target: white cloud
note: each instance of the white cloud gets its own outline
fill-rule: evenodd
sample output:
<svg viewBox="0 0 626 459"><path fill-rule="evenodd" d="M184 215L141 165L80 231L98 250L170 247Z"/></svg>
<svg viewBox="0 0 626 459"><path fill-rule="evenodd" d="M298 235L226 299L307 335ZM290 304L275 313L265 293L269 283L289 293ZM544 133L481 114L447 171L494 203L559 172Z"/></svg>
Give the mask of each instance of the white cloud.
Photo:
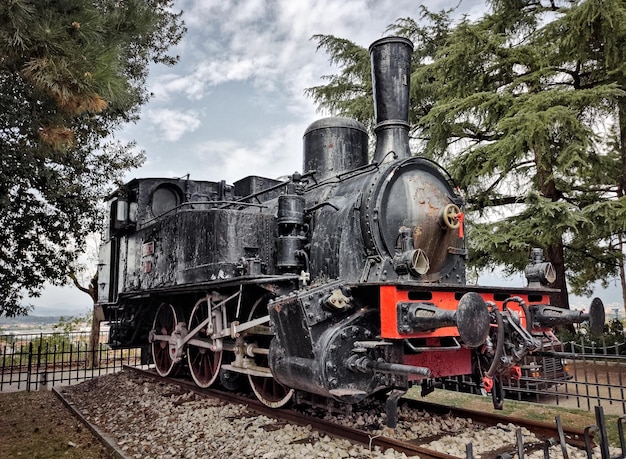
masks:
<svg viewBox="0 0 626 459"><path fill-rule="evenodd" d="M174 95L180 94L184 94L191 99L200 99L204 93L204 83L194 74L180 75L173 73L168 73L155 77L151 82L151 91L154 95L156 103L169 103Z"/></svg>
<svg viewBox="0 0 626 459"><path fill-rule="evenodd" d="M293 145L301 144L302 134L302 126L298 124L290 124L274 129L268 136L264 137L253 143L245 143L235 139L221 140L208 140L191 148L199 166L198 173L208 180L218 180L223 179L230 183L249 175L256 175L271 178L288 175L300 170L302 166L302 153L301 148L294 150Z"/></svg>
<svg viewBox="0 0 626 459"><path fill-rule="evenodd" d="M301 156L301 139L304 128L318 117L313 101L303 93L306 88L320 84L321 76L338 71L331 68L326 53L316 51L317 42L309 40L313 34L330 34L349 39L365 47L384 34L385 28L399 17L418 17L419 9L414 0L232 0L227 2L208 0L184 0L181 4L189 31L180 47L181 61L177 66L152 78L151 89L156 98L142 121L152 125L146 132L158 130L160 136L180 143L176 147L180 152L176 164L168 164L170 154L164 154L149 138L143 142L149 158L153 155L163 159L150 164L149 174L161 175L182 166L195 168L193 161L210 157L212 162L207 179L223 176L232 180L248 174L258 174L277 158L278 152L290 152L283 159L288 162L295 156L298 170ZM201 147L182 143L184 134L197 130L201 124L206 127L203 132L207 137ZM429 4L432 11L454 6L449 0ZM480 3L472 0L465 7ZM198 158L197 152L205 152L205 156Z"/></svg>
<svg viewBox="0 0 626 459"><path fill-rule="evenodd" d="M266 68L270 65L270 57L266 55L258 56L233 56L229 57L225 60L218 61L214 60L202 63L197 67L196 74L204 83L210 86L224 83L232 81L242 81L257 76L260 70Z"/></svg>
<svg viewBox="0 0 626 459"><path fill-rule="evenodd" d="M42 297L28 298L26 302L34 306L34 310L30 315L56 315L60 314L77 316L82 315L91 310L94 302L83 292L72 286L54 286L46 283Z"/></svg>
<svg viewBox="0 0 626 459"><path fill-rule="evenodd" d="M333 34L366 46L383 34L387 26L400 16L417 15L419 11L414 0L386 0L374 2L363 0L306 0L253 0L220 2L201 0L188 0L181 3L189 30L181 49L185 49L176 72L167 73L156 78L151 89L158 98L174 98L177 93L195 101L208 96L210 87L234 81L249 81L257 87L267 90L287 91L300 103L312 103L302 96L303 89L318 84L320 76L330 72L328 57L322 52L316 53L316 42L309 40L315 34Z"/></svg>
<svg viewBox="0 0 626 459"><path fill-rule="evenodd" d="M158 128L158 137L169 142L174 142L180 140L186 133L195 131L200 127L201 123L197 113L193 112L187 112L170 109L153 109L146 111L144 116Z"/></svg>

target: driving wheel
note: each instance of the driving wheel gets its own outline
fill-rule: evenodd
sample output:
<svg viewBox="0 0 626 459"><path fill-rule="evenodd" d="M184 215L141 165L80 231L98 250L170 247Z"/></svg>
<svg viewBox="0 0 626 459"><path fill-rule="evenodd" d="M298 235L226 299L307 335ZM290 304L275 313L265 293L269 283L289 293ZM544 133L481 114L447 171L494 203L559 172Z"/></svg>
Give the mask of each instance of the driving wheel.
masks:
<svg viewBox="0 0 626 459"><path fill-rule="evenodd" d="M164 377L170 375L177 367L176 351L174 339L172 335L175 330L177 325L182 318L182 316L173 305L166 303L162 303L157 310L153 323L152 353L157 373Z"/></svg>
<svg viewBox="0 0 626 459"><path fill-rule="evenodd" d="M268 358L267 354L257 353L254 358L256 367L267 369L269 376L258 376L248 375L249 382L252 389L259 401L265 405L272 408L279 408L284 406L290 402L294 393L294 390L283 385L278 382L272 377L268 367ZM269 349L271 341L274 335L270 329L269 324L255 326L252 336L257 340L257 347L264 349ZM265 301L258 301L253 308L250 314L249 321L267 315L267 309Z"/></svg>
<svg viewBox="0 0 626 459"><path fill-rule="evenodd" d="M222 350L217 350L214 342L211 336L213 332L211 306L211 302L207 298L203 298L196 303L192 310L189 322L189 330L193 331L210 317L212 321L206 322L193 338L188 343L187 352L187 362L193 379L199 387L206 388L212 385L218 377L222 360Z"/></svg>

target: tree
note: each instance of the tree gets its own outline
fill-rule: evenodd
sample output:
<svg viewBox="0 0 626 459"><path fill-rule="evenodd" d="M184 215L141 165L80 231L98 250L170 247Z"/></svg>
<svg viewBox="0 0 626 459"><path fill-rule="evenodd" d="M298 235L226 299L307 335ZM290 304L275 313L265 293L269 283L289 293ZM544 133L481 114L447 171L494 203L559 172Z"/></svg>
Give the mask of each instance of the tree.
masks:
<svg viewBox="0 0 626 459"><path fill-rule="evenodd" d="M623 301L626 309L626 275L624 269L624 248L626 220L624 212L626 193L626 93L626 50L623 45L626 38L626 6L623 1L587 1L576 5L558 20L547 25L543 32L546 40L558 40L558 59L562 63L559 67L568 72L570 85L576 90L599 88L612 85L622 90L603 107L606 113L604 126L596 125L596 130L604 130L604 136L598 149L607 152L602 158L604 162L598 171L598 175L592 178L592 186L604 199L589 203L585 210L593 224L592 236L602 241L606 252L593 254L583 258L584 266L571 281L576 292L586 291L585 281L600 273L613 274L617 271L621 282ZM572 245L572 252L589 251L584 244Z"/></svg>
<svg viewBox="0 0 626 459"><path fill-rule="evenodd" d="M626 30L623 2L593 0L557 3L520 0L491 1L492 10L474 23L465 18L452 26L451 11L434 14L422 9L423 25L410 18L400 19L388 29L416 42L412 76L412 135L421 142L422 154L443 160L468 198L470 251L470 262L478 269L504 265L510 272L524 269L529 247L542 246L557 270L560 293L553 301L560 306L569 307L566 274L577 292L584 291L592 281L614 275L623 264L621 248L610 241L622 241L624 229L623 181L625 173L619 150L624 144L618 121L624 94L624 50L621 46ZM342 96L340 86L330 84L323 88L311 88L310 93L321 106L333 109ZM336 37L324 36L319 43L341 64L347 59L336 52ZM341 77L367 86L367 77L354 73L355 64L343 66ZM601 132L597 127L613 124L617 129Z"/></svg>
<svg viewBox="0 0 626 459"><path fill-rule="evenodd" d="M100 335L101 329L100 324L105 318L102 305L98 303L98 274L97 265L101 239L98 234L86 239L86 249L83 253L85 259L83 263L78 262L73 266L74 270L68 275L74 286L84 293L88 294L93 304L93 311L87 319L91 320L91 326L90 335L86 357L86 364L88 368L96 368L100 366Z"/></svg>
<svg viewBox="0 0 626 459"><path fill-rule="evenodd" d="M26 314L30 306L22 304L24 294L38 296L44 283L62 284L67 282L88 234L98 231L100 223L99 206L114 181L119 180L124 172L142 163L144 153L134 151L134 144L115 141L114 134L123 124L137 120L139 107L150 98L144 85L151 63L174 64L178 58L167 54L169 48L179 42L185 30L180 14L171 12L173 0L103 0L99 2L80 0L8 0L0 4L0 148L2 159L0 168L0 315Z"/></svg>

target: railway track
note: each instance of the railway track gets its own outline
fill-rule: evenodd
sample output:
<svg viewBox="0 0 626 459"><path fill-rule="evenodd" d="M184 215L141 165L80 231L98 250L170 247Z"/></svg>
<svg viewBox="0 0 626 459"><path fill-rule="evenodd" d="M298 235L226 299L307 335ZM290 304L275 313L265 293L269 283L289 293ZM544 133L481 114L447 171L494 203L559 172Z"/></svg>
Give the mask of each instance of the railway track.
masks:
<svg viewBox="0 0 626 459"><path fill-rule="evenodd" d="M459 457L473 457L476 446L472 444L464 454L457 453L453 455L425 446L426 442L432 443L444 435L421 438L402 439L394 438L392 430L375 431L347 426L337 422L323 419L298 410L286 409L270 409L256 400L239 394L212 389L201 389L190 381L174 378L162 378L153 371L148 371L132 367L124 367L125 371L170 384L176 384L186 391L195 393L202 397L210 397L220 399L227 403L243 405L252 411L278 420L283 423L304 426L310 426L317 431L364 445L371 449L377 447L384 452L390 449L412 456L443 459ZM434 414L471 419L473 424L482 428L493 426L517 426L517 443L504 445L489 452L481 451L480 456L484 459L502 457L520 450L529 453L542 450L551 444L561 444L562 449L566 443L579 448L584 444L583 431L549 424L449 407L404 398L402 404L412 410L419 410ZM128 457L111 441L109 436L79 413L79 417L118 457ZM521 436L522 429L527 429L537 437L533 440L524 442ZM58 396L75 412L76 407L65 399L62 393L56 391Z"/></svg>
<svg viewBox="0 0 626 459"><path fill-rule="evenodd" d="M305 426L309 425L315 430L372 447L378 446L385 451L390 448L408 455L418 455L424 459L456 459L453 456L424 448L418 445L400 441L386 436L373 436L366 431L346 426L304 414L295 410L287 409L275 409L267 407L255 399L233 392L228 392L215 389L201 389L188 380L160 376L153 371L130 367L124 367L124 370L130 371L169 383L175 383L202 396L212 397L232 403L241 404L258 413L294 424Z"/></svg>

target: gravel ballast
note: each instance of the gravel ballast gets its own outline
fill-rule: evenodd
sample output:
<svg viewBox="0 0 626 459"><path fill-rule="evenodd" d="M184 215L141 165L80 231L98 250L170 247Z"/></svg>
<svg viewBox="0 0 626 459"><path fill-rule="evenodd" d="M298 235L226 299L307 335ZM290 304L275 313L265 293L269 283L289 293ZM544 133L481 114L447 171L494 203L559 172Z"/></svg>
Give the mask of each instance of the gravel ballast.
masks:
<svg viewBox="0 0 626 459"><path fill-rule="evenodd" d="M406 458L406 454L391 450L381 451L379 447L356 444L318 432L307 426L290 425L284 421L257 414L245 406L202 397L176 384L165 383L127 371L105 376L74 386L64 388L63 395L80 410L88 420L110 435L128 457L135 458L258 458L269 459L305 457L338 459L343 458ZM466 444L472 442L474 457L480 458L482 453L515 446L516 440L516 425L503 425L487 428L473 424L471 420L446 416L437 416L421 411L400 407L398 427L392 432L384 428L385 420L379 409L356 411L350 415L325 415L325 419L355 427L369 429L372 437L383 434L402 440L421 438L429 441L421 446L459 457L465 457ZM586 459L586 452L568 446L569 457L573 459ZM525 444L542 442L529 431L522 429ZM561 458L560 445L551 448L550 458ZM543 450L524 455L529 459L543 458ZM598 448L593 457L602 457Z"/></svg>

